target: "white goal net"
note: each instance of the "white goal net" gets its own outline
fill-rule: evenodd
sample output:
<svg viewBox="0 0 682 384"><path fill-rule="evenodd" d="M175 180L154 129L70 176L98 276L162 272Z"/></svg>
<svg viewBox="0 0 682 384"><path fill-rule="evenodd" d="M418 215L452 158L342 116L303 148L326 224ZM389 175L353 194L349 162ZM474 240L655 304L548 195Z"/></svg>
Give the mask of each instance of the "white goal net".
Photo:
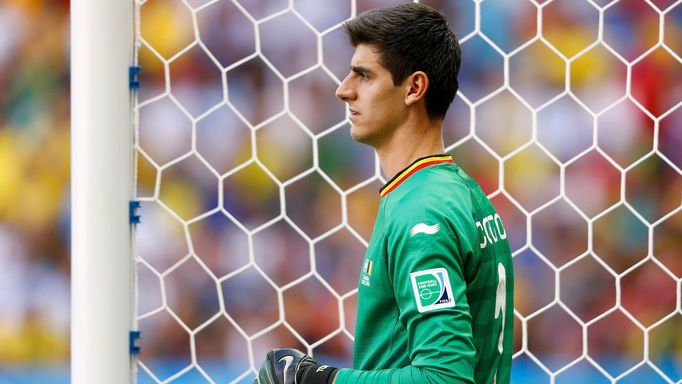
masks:
<svg viewBox="0 0 682 384"><path fill-rule="evenodd" d="M135 243L137 314L141 351L136 366L138 383L250 383L268 349L285 346L301 349L334 366L351 366L358 274L378 206L378 189L385 181L372 149L350 140L344 104L335 99L334 91L348 70L352 51L340 23L368 9L398 3L387 0L148 0L137 3L138 23L136 38L141 86L136 96L136 197L141 203ZM513 383L682 383L682 59L682 2L670 0L431 0L422 2L445 11L462 45L461 89L444 122L444 142L457 163L482 184L503 218L513 250L516 278Z"/></svg>

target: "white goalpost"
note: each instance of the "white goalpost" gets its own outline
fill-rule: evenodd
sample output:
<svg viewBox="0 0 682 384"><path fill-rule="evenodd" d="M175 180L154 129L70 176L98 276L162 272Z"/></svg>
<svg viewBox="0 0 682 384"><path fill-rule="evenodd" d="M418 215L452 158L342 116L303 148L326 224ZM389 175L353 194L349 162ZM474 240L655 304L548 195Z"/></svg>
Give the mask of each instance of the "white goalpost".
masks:
<svg viewBox="0 0 682 384"><path fill-rule="evenodd" d="M129 202L133 196L131 100L128 77L133 55L133 2L124 0L72 0L71 5L71 68L72 132L71 165L72 246L71 382L77 384L95 383L104 384L118 384L131 382L132 376L129 339L133 317L131 234L129 219Z"/></svg>

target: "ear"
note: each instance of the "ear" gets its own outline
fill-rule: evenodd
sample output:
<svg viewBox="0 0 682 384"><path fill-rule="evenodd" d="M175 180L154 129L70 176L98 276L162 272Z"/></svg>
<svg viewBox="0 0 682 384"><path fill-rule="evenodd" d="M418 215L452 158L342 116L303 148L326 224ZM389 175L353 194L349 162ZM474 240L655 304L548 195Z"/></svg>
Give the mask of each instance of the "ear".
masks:
<svg viewBox="0 0 682 384"><path fill-rule="evenodd" d="M421 71L416 71L406 78L405 86L407 90L405 98L405 104L409 106L416 103L425 98L425 95L429 85L429 81L428 77L425 72Z"/></svg>

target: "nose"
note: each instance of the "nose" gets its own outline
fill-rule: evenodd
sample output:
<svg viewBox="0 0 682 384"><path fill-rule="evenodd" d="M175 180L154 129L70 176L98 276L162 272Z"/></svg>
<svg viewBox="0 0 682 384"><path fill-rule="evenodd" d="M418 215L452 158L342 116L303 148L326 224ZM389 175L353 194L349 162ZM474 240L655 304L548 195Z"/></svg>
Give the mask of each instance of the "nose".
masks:
<svg viewBox="0 0 682 384"><path fill-rule="evenodd" d="M335 92L335 96L342 101L346 102L350 100L353 94L351 89L349 86L349 80L350 74L344 78L342 82L339 85Z"/></svg>

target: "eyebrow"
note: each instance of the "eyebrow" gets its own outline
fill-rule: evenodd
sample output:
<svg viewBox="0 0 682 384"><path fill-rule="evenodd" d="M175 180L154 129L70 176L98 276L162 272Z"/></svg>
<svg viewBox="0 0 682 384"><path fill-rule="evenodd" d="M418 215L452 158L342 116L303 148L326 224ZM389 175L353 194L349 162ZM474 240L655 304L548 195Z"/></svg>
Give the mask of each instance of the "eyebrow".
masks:
<svg viewBox="0 0 682 384"><path fill-rule="evenodd" d="M367 68L362 66L351 66L351 71L359 74L370 75L368 74L373 74L374 72Z"/></svg>

